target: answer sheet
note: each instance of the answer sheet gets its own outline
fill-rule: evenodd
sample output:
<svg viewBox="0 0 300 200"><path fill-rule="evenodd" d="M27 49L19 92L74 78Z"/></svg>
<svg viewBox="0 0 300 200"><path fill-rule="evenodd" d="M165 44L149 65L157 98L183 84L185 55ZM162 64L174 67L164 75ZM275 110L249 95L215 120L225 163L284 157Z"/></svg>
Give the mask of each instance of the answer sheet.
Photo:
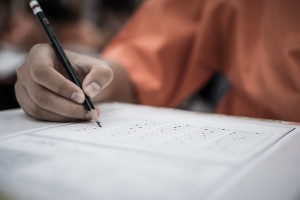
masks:
<svg viewBox="0 0 300 200"><path fill-rule="evenodd" d="M208 115L178 110L116 103L100 104L101 113L100 120L102 127L98 127L95 122L70 123L53 123L32 129L6 134L0 137L0 189L18 199L138 199L206 199L219 187L223 184L238 170L246 163L250 162L287 134L293 131L293 127L275 124L215 115ZM4 117L0 114L0 127L3 122Z"/></svg>

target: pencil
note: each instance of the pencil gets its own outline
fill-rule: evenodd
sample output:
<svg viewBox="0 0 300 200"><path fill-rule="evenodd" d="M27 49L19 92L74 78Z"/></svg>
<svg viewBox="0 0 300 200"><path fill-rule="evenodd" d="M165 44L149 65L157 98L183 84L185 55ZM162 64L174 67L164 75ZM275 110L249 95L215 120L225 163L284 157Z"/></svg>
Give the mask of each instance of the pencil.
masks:
<svg viewBox="0 0 300 200"><path fill-rule="evenodd" d="M60 60L67 72L73 83L74 83L79 87L82 89L82 84L78 77L69 60L66 55L57 38L44 13L39 4L37 0L31 0L30 2L30 6L34 14L35 15L42 26L47 35L48 39L49 39L52 46ZM83 105L90 115L95 121L98 125L100 127L101 127L96 110L90 99L86 94L85 96L85 100L83 104Z"/></svg>

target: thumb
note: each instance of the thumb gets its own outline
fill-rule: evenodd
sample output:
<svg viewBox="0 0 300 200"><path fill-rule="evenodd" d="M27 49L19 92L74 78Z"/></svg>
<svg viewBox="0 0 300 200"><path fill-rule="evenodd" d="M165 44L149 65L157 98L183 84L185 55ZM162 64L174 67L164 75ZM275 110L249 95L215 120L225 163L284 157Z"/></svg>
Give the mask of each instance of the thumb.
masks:
<svg viewBox="0 0 300 200"><path fill-rule="evenodd" d="M101 92L112 80L114 75L112 70L106 63L102 62L97 65L92 66L90 69L90 70L87 75L83 81L82 86L83 90L87 96L88 95L91 98L93 98Z"/></svg>

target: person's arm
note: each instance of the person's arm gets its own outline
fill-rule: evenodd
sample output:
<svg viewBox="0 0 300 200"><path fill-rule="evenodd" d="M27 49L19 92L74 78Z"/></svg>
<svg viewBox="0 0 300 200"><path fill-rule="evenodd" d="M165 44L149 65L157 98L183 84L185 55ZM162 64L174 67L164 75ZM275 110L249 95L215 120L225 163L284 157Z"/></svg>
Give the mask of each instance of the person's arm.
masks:
<svg viewBox="0 0 300 200"><path fill-rule="evenodd" d="M82 104L84 100L84 93L91 97L94 102L109 100L119 101L134 102L134 96L130 81L126 73L119 65L75 53L74 52L66 51L68 57L82 82L83 91L68 79L67 75L56 56L54 51L50 45L44 44L40 44L33 47L30 51L27 59L23 65L17 71L17 81L15 85L15 90L17 99L20 105L27 114L41 120L62 121L67 121L86 120L90 119ZM113 81L114 74L115 72L115 80ZM106 87L111 83L110 87ZM99 109L97 108L99 114Z"/></svg>
<svg viewBox="0 0 300 200"><path fill-rule="evenodd" d="M140 104L159 106L176 107L185 99L198 90L204 85L219 64L220 60L216 53L220 48L218 36L219 32L217 20L218 18L206 12L206 9L215 10L210 5L218 4L207 0L190 0L186 1L178 0L152 0L150 1L145 1L111 42L106 47L102 53L103 58L115 60L122 65L128 74L133 85L136 95L136 100Z"/></svg>

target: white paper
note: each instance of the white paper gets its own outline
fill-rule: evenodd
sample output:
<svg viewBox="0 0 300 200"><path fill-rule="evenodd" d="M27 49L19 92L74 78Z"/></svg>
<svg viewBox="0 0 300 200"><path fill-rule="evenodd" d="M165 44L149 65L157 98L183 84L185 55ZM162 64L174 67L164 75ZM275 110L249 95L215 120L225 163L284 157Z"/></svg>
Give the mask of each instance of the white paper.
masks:
<svg viewBox="0 0 300 200"><path fill-rule="evenodd" d="M10 48L2 48L4 49L0 49L0 61L1 59L0 66L0 80L8 78L12 76L16 73L16 70L26 59L27 54L25 53L19 52L14 50Z"/></svg>
<svg viewBox="0 0 300 200"><path fill-rule="evenodd" d="M292 130L292 127L268 123L260 123L256 121L236 119L211 115L202 115L183 111L115 103L115 104L100 104L102 129L93 122L63 124L52 124L44 128L29 130L0 138L0 187L14 196L21 199L164 199L185 199L196 192L198 199L205 199L217 188L221 185L240 167L263 152Z"/></svg>

